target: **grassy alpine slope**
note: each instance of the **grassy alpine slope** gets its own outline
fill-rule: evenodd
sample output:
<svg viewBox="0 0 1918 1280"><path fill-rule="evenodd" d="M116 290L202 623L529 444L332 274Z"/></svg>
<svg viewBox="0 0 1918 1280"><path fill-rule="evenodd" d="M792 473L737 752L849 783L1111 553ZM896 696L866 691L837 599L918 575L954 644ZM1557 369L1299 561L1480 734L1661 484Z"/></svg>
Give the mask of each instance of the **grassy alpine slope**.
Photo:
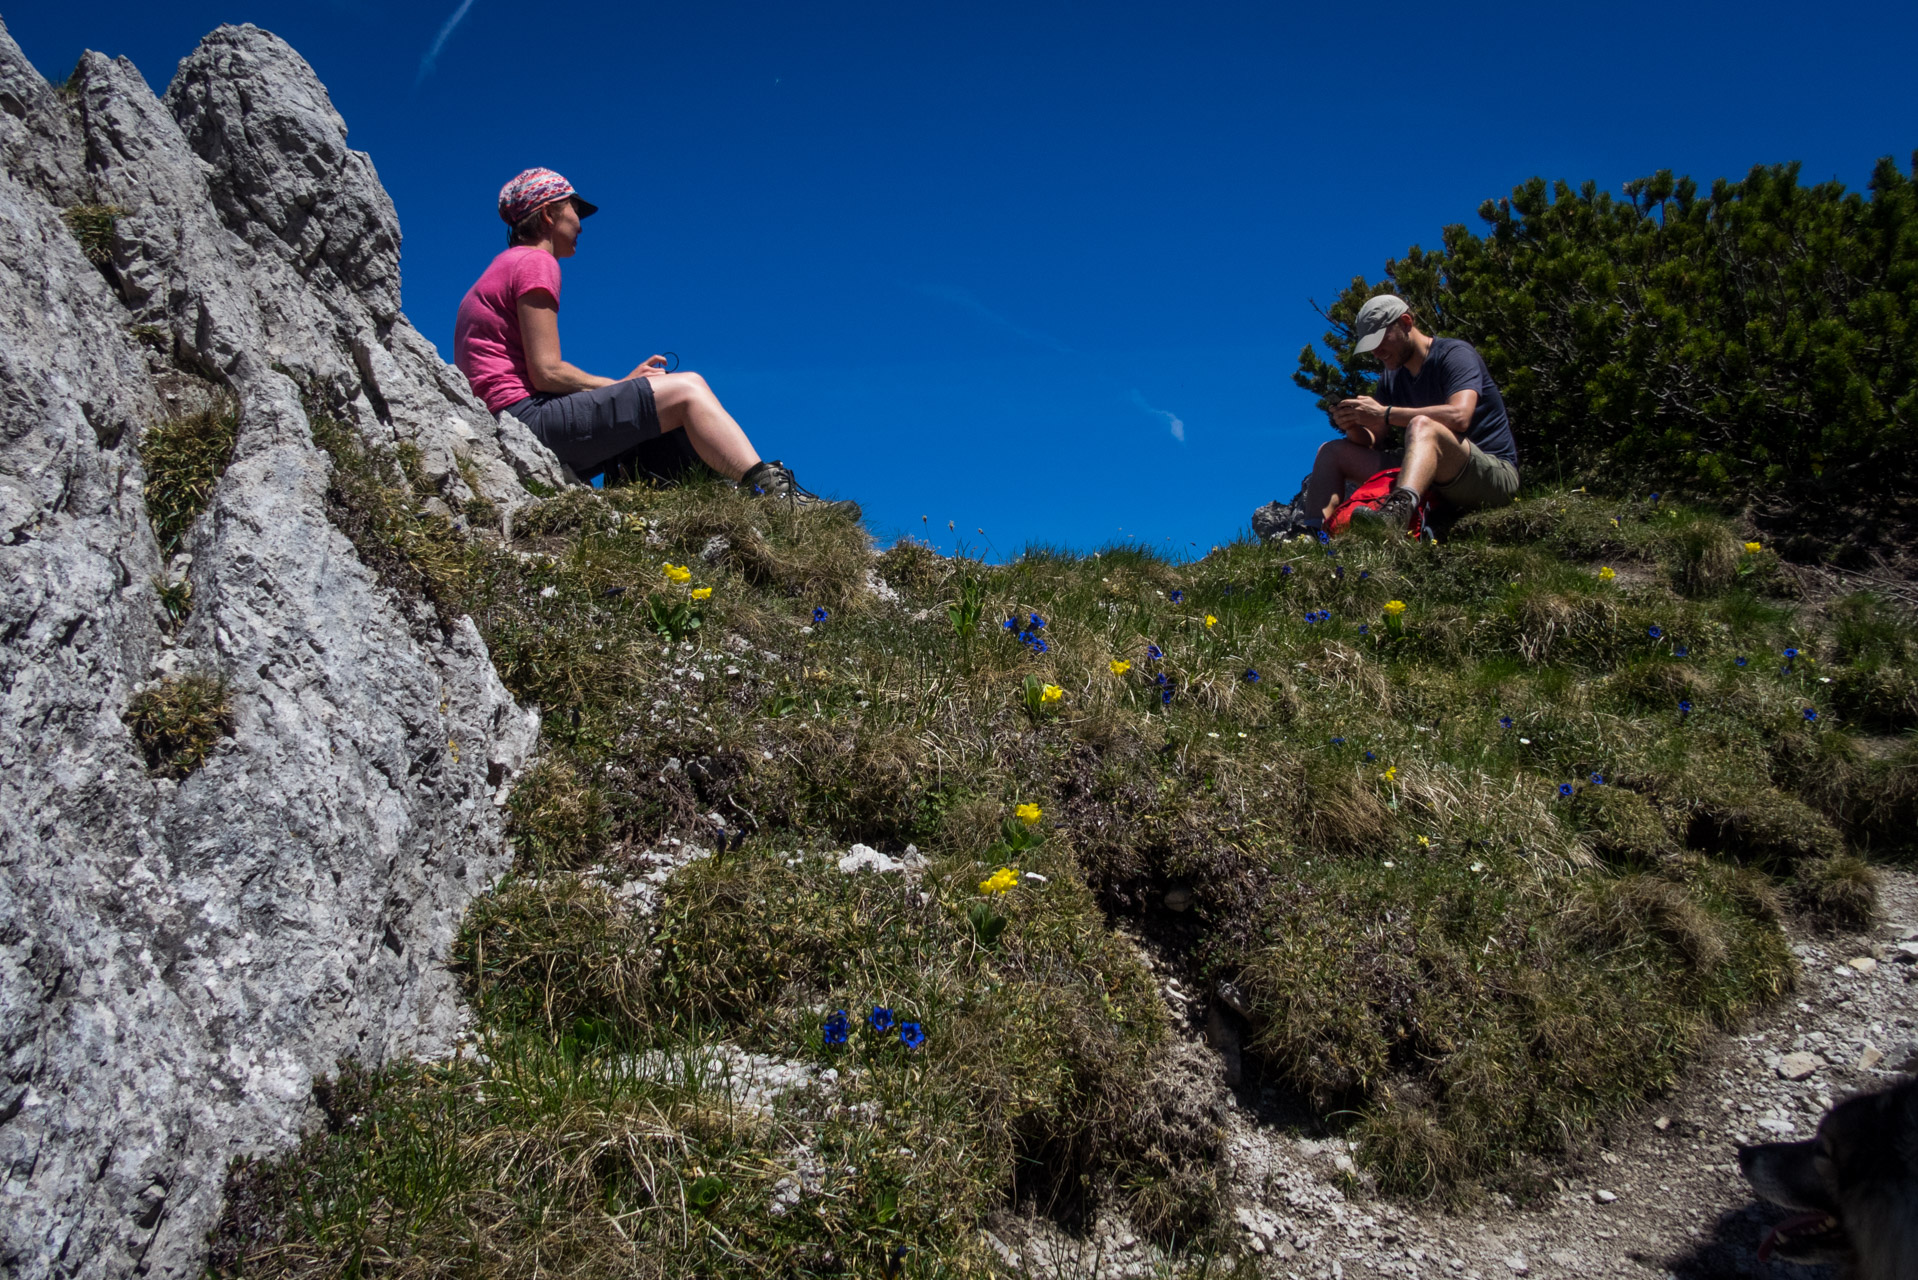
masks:
<svg viewBox="0 0 1918 1280"><path fill-rule="evenodd" d="M1071 1220L1105 1206L1217 1273L1233 1246L1217 1175L1220 1133L1156 1079L1167 1014L1125 928L1149 936L1208 985L1230 981L1252 1067L1361 1141L1360 1160L1391 1193L1464 1195L1584 1136L1608 1114L1668 1085L1703 1038L1792 984L1781 911L1853 922L1871 910L1869 858L1909 856L1918 704L1909 619L1870 596L1807 604L1775 557L1705 510L1557 492L1461 524L1441 546L1361 540L1227 546L1190 565L1123 548L1084 558L1035 550L1006 565L942 559L907 541L873 560L860 530L831 516L784 514L717 485L563 493L523 514L511 545L463 540L388 463L325 431L349 535L442 613L472 612L514 694L544 709L543 759L512 795L517 871L469 913L456 958L480 1017L479 1053L367 1075L346 1067L322 1097L330 1122L287 1159L237 1172L214 1263L223 1274L985 1275L997 1267L977 1228L1008 1203ZM835 860L855 841L928 859L923 872L841 872ZM741 1082L768 1069L801 1084L774 1098ZM721 850L651 881L694 846Z"/></svg>

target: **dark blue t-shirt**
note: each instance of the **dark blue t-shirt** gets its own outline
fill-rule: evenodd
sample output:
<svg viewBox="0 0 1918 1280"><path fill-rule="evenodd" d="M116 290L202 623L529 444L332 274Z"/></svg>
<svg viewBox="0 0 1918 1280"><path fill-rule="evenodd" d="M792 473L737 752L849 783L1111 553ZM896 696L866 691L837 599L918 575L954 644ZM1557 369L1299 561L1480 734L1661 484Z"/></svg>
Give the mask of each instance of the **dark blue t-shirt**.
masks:
<svg viewBox="0 0 1918 1280"><path fill-rule="evenodd" d="M1416 378L1402 368L1382 372L1374 398L1387 406L1422 408L1444 404L1459 390L1475 390L1478 403L1465 438L1489 455L1517 465L1516 450L1504 401L1482 358L1471 344L1460 339L1435 338Z"/></svg>

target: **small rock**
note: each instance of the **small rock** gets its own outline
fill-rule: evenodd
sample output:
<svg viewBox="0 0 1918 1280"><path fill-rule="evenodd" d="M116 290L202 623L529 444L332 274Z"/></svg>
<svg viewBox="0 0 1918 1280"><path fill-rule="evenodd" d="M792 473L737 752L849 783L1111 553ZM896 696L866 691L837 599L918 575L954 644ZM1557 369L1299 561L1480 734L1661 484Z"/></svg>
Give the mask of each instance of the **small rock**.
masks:
<svg viewBox="0 0 1918 1280"><path fill-rule="evenodd" d="M1878 961L1870 956L1861 956L1850 959L1847 963L1851 968L1863 974L1871 974L1878 966Z"/></svg>
<svg viewBox="0 0 1918 1280"><path fill-rule="evenodd" d="M1514 1274L1521 1275L1528 1274L1530 1267L1529 1261L1523 1253L1514 1253L1504 1260L1505 1264Z"/></svg>
<svg viewBox="0 0 1918 1280"><path fill-rule="evenodd" d="M1594 1200L1599 1204L1608 1205L1616 1202L1618 1198L1616 1194L1608 1190L1600 1189L1593 1193Z"/></svg>
<svg viewBox="0 0 1918 1280"><path fill-rule="evenodd" d="M1661 1132L1668 1130L1671 1124L1671 1119L1667 1116L1659 1116L1652 1122L1655 1129Z"/></svg>
<svg viewBox="0 0 1918 1280"><path fill-rule="evenodd" d="M1757 1120L1758 1126L1772 1133L1782 1136L1788 1136L1795 1132L1795 1125L1791 1120L1780 1118L1768 1118Z"/></svg>
<svg viewBox="0 0 1918 1280"><path fill-rule="evenodd" d="M1867 1044L1863 1049L1857 1062L1857 1070L1870 1070L1875 1068L1885 1060L1886 1054L1872 1045Z"/></svg>
<svg viewBox="0 0 1918 1280"><path fill-rule="evenodd" d="M1183 888L1176 888L1166 892L1163 899L1164 905L1168 910L1179 912L1188 911L1193 899L1193 894L1191 890Z"/></svg>
<svg viewBox="0 0 1918 1280"><path fill-rule="evenodd" d="M1807 1079L1824 1064L1817 1055L1807 1052L1797 1052L1783 1056L1776 1068L1778 1076L1793 1081Z"/></svg>

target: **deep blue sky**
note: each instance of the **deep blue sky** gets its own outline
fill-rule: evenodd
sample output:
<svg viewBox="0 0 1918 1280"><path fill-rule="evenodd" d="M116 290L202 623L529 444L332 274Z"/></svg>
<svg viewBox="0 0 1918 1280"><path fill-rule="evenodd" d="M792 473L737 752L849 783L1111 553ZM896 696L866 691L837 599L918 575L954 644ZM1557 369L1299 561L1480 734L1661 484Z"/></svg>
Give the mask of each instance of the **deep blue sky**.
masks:
<svg viewBox="0 0 1918 1280"><path fill-rule="evenodd" d="M932 6L715 3L674 6L484 0L373 4L357 0L98 0L0 11L42 73L62 78L86 46L132 58L158 92L201 34L222 22L252 21L286 38L313 64L396 200L405 234L405 310L448 357L456 301L504 241L493 205L501 182L528 164L556 167L602 208L566 269L560 332L569 361L611 376L666 348L705 374L766 455L782 457L810 487L859 498L882 541L926 526L944 550L955 537L1004 556L1033 541L1086 549L1136 536L1169 551L1200 551L1241 531L1253 505L1291 494L1326 428L1290 375L1300 347L1323 331L1309 303L1455 222L1533 174L1617 186L1664 166L1705 179L1796 158L1808 177L1862 186L1879 155L1908 162L1918 131L1905 63L1918 39L1918 7L1882 6L1852 21L1827 6L1769 3L1355 6L1077 4Z"/></svg>

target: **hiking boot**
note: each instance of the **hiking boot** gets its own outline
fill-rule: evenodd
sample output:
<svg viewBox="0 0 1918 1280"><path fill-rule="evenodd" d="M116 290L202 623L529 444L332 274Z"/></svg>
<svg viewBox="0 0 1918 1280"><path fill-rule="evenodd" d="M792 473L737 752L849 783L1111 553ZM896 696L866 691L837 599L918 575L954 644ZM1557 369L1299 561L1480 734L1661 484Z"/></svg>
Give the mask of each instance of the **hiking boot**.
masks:
<svg viewBox="0 0 1918 1280"><path fill-rule="evenodd" d="M1396 488L1375 507L1355 505L1350 516L1353 524L1363 523L1402 535L1408 531L1420 505L1420 498L1415 492L1404 488Z"/></svg>
<svg viewBox="0 0 1918 1280"><path fill-rule="evenodd" d="M739 482L739 487L759 496L766 497L785 503L795 509L819 509L844 515L855 522L861 518L861 509L857 503L849 500L830 500L822 498L799 485L792 472L777 459L758 463L748 470Z"/></svg>

